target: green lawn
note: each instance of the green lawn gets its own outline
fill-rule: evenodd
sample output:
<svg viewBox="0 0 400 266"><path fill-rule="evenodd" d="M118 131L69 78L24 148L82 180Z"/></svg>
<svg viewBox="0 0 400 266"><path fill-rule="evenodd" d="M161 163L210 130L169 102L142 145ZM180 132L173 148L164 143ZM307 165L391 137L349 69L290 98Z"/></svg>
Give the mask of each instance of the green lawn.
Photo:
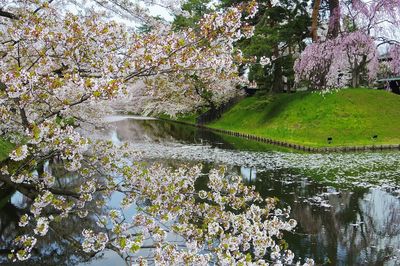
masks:
<svg viewBox="0 0 400 266"><path fill-rule="evenodd" d="M240 102L218 120L208 125L214 128L219 128L262 136L291 143L312 146L338 146L384 144L400 144L400 96L388 92L369 89L347 89L323 95L318 93L300 92L294 94L264 95L258 95L246 98ZM328 136L333 138L332 144L327 143ZM375 141L371 138L375 135L379 135Z"/></svg>
<svg viewBox="0 0 400 266"><path fill-rule="evenodd" d="M13 144L1 138L0 139L0 161L2 161L6 159L13 148Z"/></svg>

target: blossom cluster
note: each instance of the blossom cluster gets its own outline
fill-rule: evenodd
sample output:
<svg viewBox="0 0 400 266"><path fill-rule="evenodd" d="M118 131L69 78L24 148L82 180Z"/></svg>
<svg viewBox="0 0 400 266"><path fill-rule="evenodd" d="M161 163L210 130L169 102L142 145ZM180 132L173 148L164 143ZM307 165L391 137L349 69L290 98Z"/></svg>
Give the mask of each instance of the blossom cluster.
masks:
<svg viewBox="0 0 400 266"><path fill-rule="evenodd" d="M237 67L243 59L240 52L234 48L233 43L239 39L251 36L253 27L242 21L243 13L247 19L253 17L257 11L257 4L253 2L206 15L194 29L187 29L180 31L172 31L169 25L163 25L145 33L137 33L123 25L112 20L104 20L105 14L91 9L80 10L84 15L78 15L62 8L61 3L39 5L40 12L30 12L33 8L31 4L24 1L18 1L13 5L5 5L3 8L18 14L18 19L12 20L0 16L3 32L0 50L2 55L1 73L0 80L4 88L0 93L0 116L3 122L0 127L1 132L21 130L21 123L14 123L10 121L23 122L23 126L41 123L44 118L60 115L64 117L78 117L80 122L93 120L100 105L104 107L106 99L121 99L130 92L132 87L140 87L141 94L149 97L138 98L136 105L141 105L148 110L157 108L161 110L171 109L169 104L178 102L186 110L192 106L198 106L200 98L191 77L195 76L201 80L206 90L216 96L211 100L220 104L236 94L236 84L244 81L238 78ZM140 12L124 0L121 5L125 11ZM164 102L167 107L155 106L155 101L159 106ZM83 8L78 5L77 9Z"/></svg>
<svg viewBox="0 0 400 266"><path fill-rule="evenodd" d="M268 58L264 56L263 55L260 59L259 64L260 62L260 65L264 67L265 66L271 64L271 59Z"/></svg>

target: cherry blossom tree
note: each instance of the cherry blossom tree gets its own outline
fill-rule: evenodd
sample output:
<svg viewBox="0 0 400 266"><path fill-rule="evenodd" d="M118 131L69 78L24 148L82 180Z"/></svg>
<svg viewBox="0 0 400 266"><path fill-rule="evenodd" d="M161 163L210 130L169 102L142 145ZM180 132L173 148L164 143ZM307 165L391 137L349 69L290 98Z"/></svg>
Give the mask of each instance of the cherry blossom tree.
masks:
<svg viewBox="0 0 400 266"><path fill-rule="evenodd" d="M300 59L295 63L296 78L297 82L302 80L306 80L312 88L322 90L332 88L342 88L347 86L358 87L363 77L366 81L373 81L376 76L379 69L378 53L374 39L360 31L343 34L339 37L322 42L309 45L302 54Z"/></svg>
<svg viewBox="0 0 400 266"><path fill-rule="evenodd" d="M51 233L56 235L62 221L72 219L84 227L80 236L63 234L63 240L92 257L106 249L114 251L130 262L132 258L143 265L148 261L163 265L217 263L225 265L239 264L266 265L271 262L291 264L295 255L283 246L283 231L291 231L297 222L289 219L290 208L277 208L275 199L263 199L250 187L246 187L237 176L225 176L224 168L210 172L207 186L200 190L195 186L201 175L201 166L184 166L172 169L157 164L143 165L138 162L140 156L126 143L119 145L93 137L93 128L104 126L100 117L107 111L108 102L128 94L131 87L142 86L161 99L158 91L179 88L172 92L190 98L194 91L186 82L193 74L205 81L224 80L229 83L236 79L236 66L241 60L241 55L233 47L233 42L251 35L252 29L241 19L253 17L258 7L252 2L229 8L224 11L205 15L194 30L171 31L169 26L148 16L141 5L122 0L80 1L46 0L0 0L0 7L0 123L0 137L14 144L8 159L0 162L0 183L23 195L28 205L19 214L19 226L24 233L16 236L10 244L9 260L20 261L29 259L46 236ZM153 28L149 32L139 33L114 18L118 16L126 20L145 23ZM109 209L106 204L115 193L121 195L120 207ZM168 239L171 234L182 238L182 245L175 244ZM50 170L49 163L53 167L62 167L70 176ZM147 248L152 249L150 258L140 257L141 251ZM126 208L135 208L135 214L128 217L125 213ZM176 3L151 2L159 5L176 7Z"/></svg>
<svg viewBox="0 0 400 266"><path fill-rule="evenodd" d="M393 44L399 42L395 40L396 30L400 22L399 14L400 8L400 1L388 1L384 0L374 1L367 1L356 0L352 1L342 1L340 9L337 13L341 15L342 27L339 35L335 38L328 38L314 43L307 47L295 64L296 82L305 81L309 84L311 88L318 89L342 88L347 86L356 87L369 84L376 79L379 70L378 47L384 44ZM392 68L396 67L397 55L394 47L390 52L394 58Z"/></svg>

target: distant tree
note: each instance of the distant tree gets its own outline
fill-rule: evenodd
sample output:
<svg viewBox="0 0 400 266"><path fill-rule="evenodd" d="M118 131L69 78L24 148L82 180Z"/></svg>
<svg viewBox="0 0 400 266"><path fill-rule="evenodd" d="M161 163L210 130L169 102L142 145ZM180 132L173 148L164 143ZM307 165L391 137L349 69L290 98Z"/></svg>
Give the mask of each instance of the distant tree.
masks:
<svg viewBox="0 0 400 266"><path fill-rule="evenodd" d="M366 81L374 79L378 71L378 55L374 39L368 35L360 31L356 31L340 35L339 37L321 42L314 43L308 46L302 54L300 59L295 62L295 67L297 82L301 81L305 81L310 88L320 90L349 86L357 88L364 77Z"/></svg>

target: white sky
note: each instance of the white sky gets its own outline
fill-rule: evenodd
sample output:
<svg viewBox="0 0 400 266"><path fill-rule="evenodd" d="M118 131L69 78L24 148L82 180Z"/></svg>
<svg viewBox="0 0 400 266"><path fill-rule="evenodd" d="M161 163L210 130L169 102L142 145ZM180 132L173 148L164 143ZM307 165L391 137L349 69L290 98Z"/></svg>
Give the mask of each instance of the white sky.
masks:
<svg viewBox="0 0 400 266"><path fill-rule="evenodd" d="M152 16L159 16L170 22L172 22L174 17L164 8L159 6L151 6L149 7L148 7Z"/></svg>

